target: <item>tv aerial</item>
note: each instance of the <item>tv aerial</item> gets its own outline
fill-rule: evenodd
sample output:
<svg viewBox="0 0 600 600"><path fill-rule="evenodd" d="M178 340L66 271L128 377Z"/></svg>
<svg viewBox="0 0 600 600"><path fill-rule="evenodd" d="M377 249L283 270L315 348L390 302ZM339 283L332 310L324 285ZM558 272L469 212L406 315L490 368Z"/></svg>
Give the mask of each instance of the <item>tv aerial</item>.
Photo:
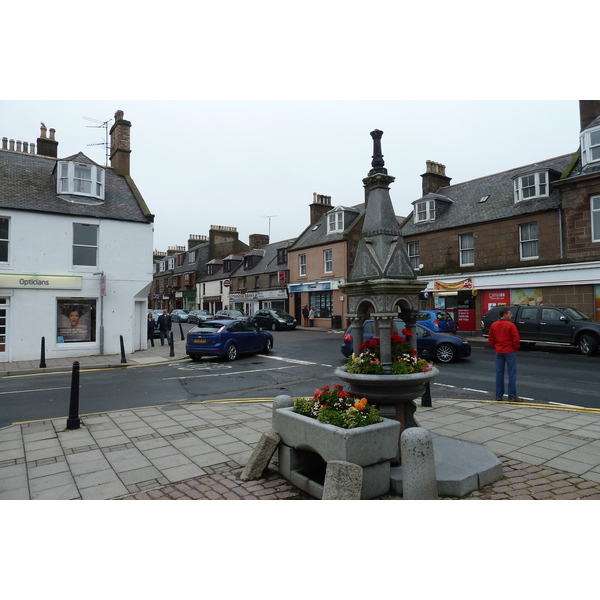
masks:
<svg viewBox="0 0 600 600"><path fill-rule="evenodd" d="M268 218L268 228L269 242L270 240L270 236L271 222L271 218L277 217L277 215L258 215L263 218Z"/></svg>
<svg viewBox="0 0 600 600"><path fill-rule="evenodd" d="M108 126L112 119L106 121L102 121L94 119L87 117L82 117L85 119L97 123L98 125L85 126L91 129L91 127L98 128L104 128L105 132L105 141L97 143L91 144L87 144L87 146L105 146L105 166L108 166L109 156L110 150L108 136Z"/></svg>

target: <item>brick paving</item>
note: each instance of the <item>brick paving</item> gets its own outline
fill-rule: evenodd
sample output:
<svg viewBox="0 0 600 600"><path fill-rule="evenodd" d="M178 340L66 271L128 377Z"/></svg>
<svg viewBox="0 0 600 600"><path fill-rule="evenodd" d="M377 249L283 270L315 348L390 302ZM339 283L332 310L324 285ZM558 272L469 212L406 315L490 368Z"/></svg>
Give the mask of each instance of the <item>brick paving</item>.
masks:
<svg viewBox="0 0 600 600"><path fill-rule="evenodd" d="M126 495L117 499L124 500L315 500L280 476L275 469L269 468L261 479L246 482L239 479L242 469L237 468L217 473L193 478L185 481ZM500 457L503 465L504 476L502 480L488 485L465 496L459 500L600 500L600 483L587 480L572 474L526 463L506 457ZM402 496L389 494L376 500L402 500ZM443 500L457 500L460 498L444 497Z"/></svg>

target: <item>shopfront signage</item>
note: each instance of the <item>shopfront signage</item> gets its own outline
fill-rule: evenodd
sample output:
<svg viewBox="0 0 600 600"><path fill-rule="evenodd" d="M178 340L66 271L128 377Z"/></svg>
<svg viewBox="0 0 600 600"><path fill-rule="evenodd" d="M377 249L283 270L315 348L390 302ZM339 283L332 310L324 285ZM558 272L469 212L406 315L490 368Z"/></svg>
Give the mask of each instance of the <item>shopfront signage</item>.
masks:
<svg viewBox="0 0 600 600"><path fill-rule="evenodd" d="M0 288L23 289L69 289L80 290L82 287L82 276L65 276L49 275L27 274L6 274L0 273Z"/></svg>

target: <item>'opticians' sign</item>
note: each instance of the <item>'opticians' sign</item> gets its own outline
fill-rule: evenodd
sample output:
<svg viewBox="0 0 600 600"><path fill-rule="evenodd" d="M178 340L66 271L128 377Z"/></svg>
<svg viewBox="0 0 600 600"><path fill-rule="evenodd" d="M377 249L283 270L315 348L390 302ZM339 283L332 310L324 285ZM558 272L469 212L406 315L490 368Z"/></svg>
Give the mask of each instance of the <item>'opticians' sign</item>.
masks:
<svg viewBox="0 0 600 600"><path fill-rule="evenodd" d="M27 274L4 274L0 273L0 288L25 289L82 289L82 276L66 276Z"/></svg>

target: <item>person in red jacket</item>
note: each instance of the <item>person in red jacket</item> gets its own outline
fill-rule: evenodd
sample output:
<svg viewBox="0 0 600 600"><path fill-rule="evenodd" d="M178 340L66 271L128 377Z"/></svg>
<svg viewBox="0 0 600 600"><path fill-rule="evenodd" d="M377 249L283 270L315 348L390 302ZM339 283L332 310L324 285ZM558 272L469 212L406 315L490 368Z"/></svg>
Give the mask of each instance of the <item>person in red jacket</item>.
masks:
<svg viewBox="0 0 600 600"><path fill-rule="evenodd" d="M504 394L504 378L505 366L508 371L508 398L509 402L521 402L522 400L517 396L516 385L517 367L516 352L520 346L520 337L516 325L511 321L512 317L512 311L507 307L500 308L500 319L491 325L488 335L489 342L496 352L496 401L502 401Z"/></svg>

